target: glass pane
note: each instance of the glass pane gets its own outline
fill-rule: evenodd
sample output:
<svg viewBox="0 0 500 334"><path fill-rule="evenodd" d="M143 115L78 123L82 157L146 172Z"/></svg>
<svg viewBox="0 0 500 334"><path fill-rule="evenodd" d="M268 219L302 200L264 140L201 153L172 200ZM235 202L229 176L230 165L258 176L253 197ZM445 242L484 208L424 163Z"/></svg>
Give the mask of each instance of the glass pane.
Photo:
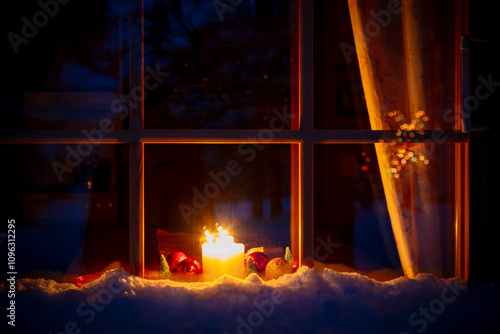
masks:
<svg viewBox="0 0 500 334"><path fill-rule="evenodd" d="M216 222L234 237L235 242L244 244L245 251L262 246L269 258L284 257L286 247L290 246L290 146L279 144L258 145L248 144L153 144L146 145L145 154L146 261L146 268L152 278L158 275L160 255L167 256L176 251L181 251L187 256L203 263L201 245L206 242L204 230L208 229L212 234L216 229ZM173 279L186 279L185 275L174 275Z"/></svg>
<svg viewBox="0 0 500 334"><path fill-rule="evenodd" d="M146 88L145 111L145 128L190 129L256 129L266 126L274 108L281 110L290 103L291 65L291 0L269 1L265 0L247 1L235 1L233 6L219 1L171 0L147 0L145 4L145 80L151 82L151 89ZM154 72L169 73L168 77L156 85Z"/></svg>
<svg viewBox="0 0 500 334"><path fill-rule="evenodd" d="M413 7L403 12L399 3L381 2L352 7L356 12L353 17L361 17L362 24L351 26L351 17L347 1L314 0L314 128L319 129L331 129L335 130L350 129L393 129L391 124L379 120L380 116L397 112L409 122L418 120L413 115L422 110L430 116L425 129L454 129L455 95L455 58L456 54L455 37L455 9L452 1L434 3L430 6L419 6L419 14ZM367 101L372 103L371 127L366 105ZM413 13L413 21L403 19L403 13ZM363 78L365 91L361 82L360 66L366 74ZM359 37L357 46L354 41L354 36ZM404 37L405 33L412 37Z"/></svg>
<svg viewBox="0 0 500 334"><path fill-rule="evenodd" d="M371 276L378 279L387 279L403 275L392 231L376 156L373 145L318 145L314 146L314 159L315 219L314 223L315 231L315 246L314 255L316 260L335 270L344 271L357 271Z"/></svg>
<svg viewBox="0 0 500 334"><path fill-rule="evenodd" d="M314 0L314 96L314 129L331 129L335 130L350 129L370 129L368 114L366 107L354 42L348 5L347 1Z"/></svg>
<svg viewBox="0 0 500 334"><path fill-rule="evenodd" d="M367 274L374 275L378 273L379 277L395 277L402 274L398 255L392 231L375 152L373 145L314 145L314 151L315 177L314 181L315 217L314 225L315 231L315 248L314 252L315 260L324 263L328 267L341 271L359 271Z"/></svg>
<svg viewBox="0 0 500 334"><path fill-rule="evenodd" d="M78 161L74 152L78 151L78 145L0 145L1 155L10 157L1 164L1 174L3 178L3 185L0 189L2 220L15 220L15 264L18 277L45 278L74 283L77 276L98 273L111 264L116 268L122 267L127 268L129 261L128 145L101 145L92 152ZM2 224L0 232L2 236L6 236L7 224Z"/></svg>
<svg viewBox="0 0 500 334"><path fill-rule="evenodd" d="M455 222L457 209L455 206L456 156L455 144L437 144L430 142L425 142L402 140L387 144L375 144L390 217L403 268L408 276L413 277L420 272L433 274L439 277L455 277Z"/></svg>
<svg viewBox="0 0 500 334"><path fill-rule="evenodd" d="M121 100L121 95L128 86L128 67L126 54L128 46L128 1L108 0L99 0L90 5L80 2L70 2L63 4L56 1L23 1L10 4L8 15L4 15L3 23L7 30L1 30L6 39L0 46L0 55L4 85L0 94L0 111L2 118L1 129L89 129L98 127L101 120L110 118L114 123L114 127L118 129L126 127L128 113Z"/></svg>
<svg viewBox="0 0 500 334"><path fill-rule="evenodd" d="M438 268L431 268L439 277L453 277L455 273L455 263L454 144L427 144L425 154L417 147L408 147L404 153L398 144L376 144L384 153L379 160L374 145L318 145L315 149L315 258L331 268L343 271L357 271L380 280L387 280L403 274L400 256L407 249L411 249L418 265L424 268L423 262L433 262ZM384 168L386 160L393 161L391 168ZM410 158L404 162L406 154Z"/></svg>

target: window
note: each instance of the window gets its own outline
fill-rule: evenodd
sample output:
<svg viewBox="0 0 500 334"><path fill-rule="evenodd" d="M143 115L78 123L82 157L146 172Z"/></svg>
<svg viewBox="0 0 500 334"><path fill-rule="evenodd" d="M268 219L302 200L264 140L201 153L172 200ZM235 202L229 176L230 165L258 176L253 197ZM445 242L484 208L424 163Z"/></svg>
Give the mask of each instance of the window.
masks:
<svg viewBox="0 0 500 334"><path fill-rule="evenodd" d="M79 227L70 252L91 256L92 260L77 260L87 265L68 272L77 276L78 270L97 271L111 261L120 261L136 275L153 277L158 269L158 254L185 247L196 258L202 229L215 222L229 226L248 248L264 245L274 257L282 256L289 245L295 258L314 259L338 270L349 268L384 279L403 274L399 257L402 245L393 237L394 218L388 211L387 182L380 173L398 174L380 170L375 147L386 147L388 153L402 137L401 131L392 128L372 130L356 52L355 41L347 3L340 1L254 1L222 6L219 2L177 1L129 1L102 0L98 10L72 3L59 7L52 26L39 24L36 35L16 45L4 61L20 65L6 70L16 83L1 104L6 121L1 139L7 155L19 154L20 159L31 157L38 163L27 167L31 176L39 167L53 179L56 186L43 185L32 191L34 182L21 191L22 201L12 195L25 172L15 170L18 160L5 173L14 176L6 193L7 202L25 206L21 215L31 231L42 214L31 221L27 215L37 211L26 203L35 203L42 192L51 200L37 203L46 209L59 200L54 192L77 198L76 203L94 203L111 211L98 214L94 226ZM454 256L466 247L461 234L467 224L463 217L464 156L467 137L452 126L442 129L436 123L416 139L429 144L440 158L432 162L442 173L432 180L440 188L435 204L444 228L436 241L442 258L441 276L453 276L466 260ZM96 20L85 19L81 26L71 20L83 11ZM454 104L458 90L452 86L449 97ZM81 206L80 220L93 212ZM33 80L24 81L20 74L34 73ZM95 250L78 252L77 244L90 247ZM65 221L70 217L58 212L55 219ZM27 8L17 8L20 18ZM33 5L33 13L45 10ZM122 256L130 251L130 261ZM35 200L27 200L33 191ZM74 27L63 31L60 26ZM39 152L52 152L42 157Z"/></svg>

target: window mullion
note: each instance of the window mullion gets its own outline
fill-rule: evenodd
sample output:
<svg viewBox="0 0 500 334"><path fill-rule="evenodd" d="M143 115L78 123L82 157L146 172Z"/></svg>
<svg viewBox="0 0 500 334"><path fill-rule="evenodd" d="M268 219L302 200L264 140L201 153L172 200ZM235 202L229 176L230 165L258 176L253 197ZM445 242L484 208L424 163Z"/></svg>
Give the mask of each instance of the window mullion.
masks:
<svg viewBox="0 0 500 334"><path fill-rule="evenodd" d="M138 130L118 130L104 129L66 130L3 130L0 134L0 143L19 144L27 143L38 144L68 144L91 143L95 145L104 144L113 144L139 142L148 143L257 143L265 144L270 143L290 144L304 142L330 144L366 144L384 142L389 143L397 138L397 131L387 130L300 130L294 130L273 131L271 139L268 135L270 131L254 130ZM439 143L466 143L468 139L468 134L461 131L452 131L438 130L434 131L428 131L413 140L415 141Z"/></svg>
<svg viewBox="0 0 500 334"><path fill-rule="evenodd" d="M144 277L144 230L145 226L144 213L144 143L138 138L130 143L130 273L140 277ZM137 87L141 87L141 96L144 96L144 56L143 11L142 0L130 0L130 76L130 92L135 91ZM130 103L130 131L144 131L144 99L141 99L141 103Z"/></svg>
<svg viewBox="0 0 500 334"><path fill-rule="evenodd" d="M300 0L299 15L299 31L300 37L299 44L300 60L299 64L300 104L299 108L300 116L299 131L313 131L313 2L308 0ZM313 208L314 204L313 173L313 143L309 141L299 144L300 150L298 162L300 165L299 179L300 187L300 204L299 229L301 246L299 259L301 265L303 260L308 259L313 260L314 236L314 213Z"/></svg>

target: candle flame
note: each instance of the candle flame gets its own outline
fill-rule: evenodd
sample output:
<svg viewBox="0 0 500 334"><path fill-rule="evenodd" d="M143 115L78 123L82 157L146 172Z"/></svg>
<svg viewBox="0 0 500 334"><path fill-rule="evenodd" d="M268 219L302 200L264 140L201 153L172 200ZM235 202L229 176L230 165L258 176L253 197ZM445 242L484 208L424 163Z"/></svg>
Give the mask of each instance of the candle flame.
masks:
<svg viewBox="0 0 500 334"><path fill-rule="evenodd" d="M232 237L229 237L228 231L223 229L221 226L218 226L217 228L218 234L217 238L208 231L208 229L204 231L206 238L207 242L211 243L216 242L221 242L229 240L229 239L233 240Z"/></svg>
<svg viewBox="0 0 500 334"><path fill-rule="evenodd" d="M205 230L205 233L207 242L214 242L215 238L208 230Z"/></svg>

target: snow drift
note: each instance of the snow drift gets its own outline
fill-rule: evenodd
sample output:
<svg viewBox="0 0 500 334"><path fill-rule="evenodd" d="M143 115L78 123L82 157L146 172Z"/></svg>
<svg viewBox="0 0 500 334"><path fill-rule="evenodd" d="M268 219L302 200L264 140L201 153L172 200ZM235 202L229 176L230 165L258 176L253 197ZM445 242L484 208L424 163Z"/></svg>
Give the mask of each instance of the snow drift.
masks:
<svg viewBox="0 0 500 334"><path fill-rule="evenodd" d="M11 332L34 333L239 333L344 333L493 333L500 328L500 286L495 284L468 287L459 279L438 279L431 275L418 275L416 279L400 278L385 282L379 282L355 273L341 273L330 270L318 271L303 267L296 274L286 275L276 280L264 281L254 274L243 280L225 276L212 283L181 283L168 280L147 280L136 277L120 270L109 271L97 280L78 288L73 284L41 279L23 279L18 281L15 298L16 310L15 327L9 326L4 318L3 325ZM7 288L5 283L1 289L4 296Z"/></svg>

